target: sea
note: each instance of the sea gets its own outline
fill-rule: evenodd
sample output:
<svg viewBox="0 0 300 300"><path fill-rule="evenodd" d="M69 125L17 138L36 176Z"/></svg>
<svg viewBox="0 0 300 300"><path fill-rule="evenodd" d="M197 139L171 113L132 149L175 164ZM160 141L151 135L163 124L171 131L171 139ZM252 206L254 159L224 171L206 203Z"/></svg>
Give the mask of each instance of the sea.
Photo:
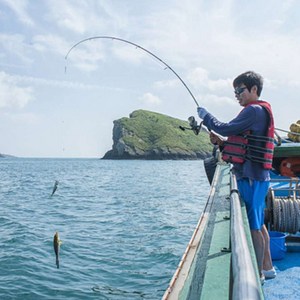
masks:
<svg viewBox="0 0 300 300"><path fill-rule="evenodd" d="M177 267L196 226L208 197L209 186L201 160L190 161L104 160L98 159L0 158L0 299L118 299L161 299ZM59 233L61 241L59 256L59 269L56 265L53 239L55 232ZM56 179L58 183L57 188L52 196Z"/></svg>

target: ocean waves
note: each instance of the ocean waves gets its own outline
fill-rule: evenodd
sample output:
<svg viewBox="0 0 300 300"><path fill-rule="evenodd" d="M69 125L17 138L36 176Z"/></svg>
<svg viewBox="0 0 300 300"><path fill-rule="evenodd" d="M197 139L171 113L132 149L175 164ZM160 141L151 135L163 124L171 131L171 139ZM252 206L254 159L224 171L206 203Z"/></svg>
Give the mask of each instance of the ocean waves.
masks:
<svg viewBox="0 0 300 300"><path fill-rule="evenodd" d="M7 299L131 299L160 299L174 272L196 225L207 198L209 187L205 177L201 161L106 161L94 159L2 159L0 174L1 181L0 202L1 207L0 218L1 237L0 244L0 299ZM53 235L58 230L62 242L60 250L60 268L56 269L53 245ZM51 197L54 181L60 181L55 194Z"/></svg>

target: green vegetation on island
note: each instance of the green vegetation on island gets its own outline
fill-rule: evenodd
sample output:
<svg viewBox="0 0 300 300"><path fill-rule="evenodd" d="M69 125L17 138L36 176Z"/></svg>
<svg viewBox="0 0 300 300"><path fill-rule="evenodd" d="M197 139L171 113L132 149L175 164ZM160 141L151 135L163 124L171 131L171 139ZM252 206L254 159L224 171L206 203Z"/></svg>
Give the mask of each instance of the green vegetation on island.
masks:
<svg viewBox="0 0 300 300"><path fill-rule="evenodd" d="M199 135L195 135L192 130L188 130L182 131L178 126L189 127L188 122L158 113L144 110L138 110L131 113L129 118L125 117L118 120L114 121L113 138L113 149L106 153L104 158L119 159L136 159L140 158L147 159L193 159L204 158L210 155L212 148L207 131L202 130Z"/></svg>

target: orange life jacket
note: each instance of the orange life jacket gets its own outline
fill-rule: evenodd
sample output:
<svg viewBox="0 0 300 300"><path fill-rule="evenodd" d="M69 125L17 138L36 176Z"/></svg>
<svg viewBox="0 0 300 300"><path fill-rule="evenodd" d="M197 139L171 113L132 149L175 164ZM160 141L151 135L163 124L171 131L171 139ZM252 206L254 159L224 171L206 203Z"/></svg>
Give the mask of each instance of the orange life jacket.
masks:
<svg viewBox="0 0 300 300"><path fill-rule="evenodd" d="M281 162L280 167L280 174L284 176L292 177L296 177L299 176L300 172L300 158L295 157L292 157L285 159Z"/></svg>

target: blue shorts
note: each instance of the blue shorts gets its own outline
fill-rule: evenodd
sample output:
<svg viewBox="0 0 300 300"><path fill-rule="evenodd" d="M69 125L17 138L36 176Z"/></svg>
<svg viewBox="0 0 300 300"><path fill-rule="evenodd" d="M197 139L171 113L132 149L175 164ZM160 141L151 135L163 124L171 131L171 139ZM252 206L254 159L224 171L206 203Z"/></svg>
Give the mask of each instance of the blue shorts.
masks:
<svg viewBox="0 0 300 300"><path fill-rule="evenodd" d="M239 193L245 203L246 207L249 224L251 230L260 230L264 223L264 217L265 199L269 186L269 181L261 181L251 180L243 178L237 181Z"/></svg>

